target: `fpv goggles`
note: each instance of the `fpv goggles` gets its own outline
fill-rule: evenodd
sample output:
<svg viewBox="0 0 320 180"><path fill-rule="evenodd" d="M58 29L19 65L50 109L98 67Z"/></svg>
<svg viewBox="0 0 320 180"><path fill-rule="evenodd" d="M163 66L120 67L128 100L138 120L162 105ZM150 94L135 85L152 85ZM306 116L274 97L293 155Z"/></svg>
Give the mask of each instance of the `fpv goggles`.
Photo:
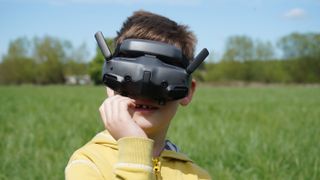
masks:
<svg viewBox="0 0 320 180"><path fill-rule="evenodd" d="M209 54L208 50L205 48L200 52L190 64L183 54L180 49L172 45L156 41L137 39L126 39L117 47L114 54L112 55L107 45L101 32L97 32L95 35L96 40L101 51L105 58L102 73L103 83L110 88L124 96L141 99L146 99L158 101L159 104L163 104L167 101L177 100L186 97L188 94L191 82L191 74L193 73Z"/></svg>

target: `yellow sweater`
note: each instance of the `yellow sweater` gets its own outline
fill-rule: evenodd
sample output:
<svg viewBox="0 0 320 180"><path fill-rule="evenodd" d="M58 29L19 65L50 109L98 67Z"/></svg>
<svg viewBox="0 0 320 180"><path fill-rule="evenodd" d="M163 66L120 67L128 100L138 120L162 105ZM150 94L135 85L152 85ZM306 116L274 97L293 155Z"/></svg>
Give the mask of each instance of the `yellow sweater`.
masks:
<svg viewBox="0 0 320 180"><path fill-rule="evenodd" d="M153 140L144 138L139 138L129 137L123 138L117 141L106 131L105 131L98 134L88 143L73 154L68 163L65 169L65 176L67 180L90 180L119 179L142 180L170 179L175 180L182 180L211 179L208 173L195 164L187 157L183 154L174 151L164 150L158 158L152 159Z"/></svg>

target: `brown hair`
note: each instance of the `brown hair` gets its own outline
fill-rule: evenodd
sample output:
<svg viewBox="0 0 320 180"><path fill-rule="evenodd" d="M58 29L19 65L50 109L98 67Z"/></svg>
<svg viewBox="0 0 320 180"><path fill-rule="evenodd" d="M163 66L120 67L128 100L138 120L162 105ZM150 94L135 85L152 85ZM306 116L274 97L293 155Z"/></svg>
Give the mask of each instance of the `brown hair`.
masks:
<svg viewBox="0 0 320 180"><path fill-rule="evenodd" d="M183 53L189 61L193 59L196 41L197 41L195 35L190 31L186 25L179 24L163 16L140 10L135 12L132 16L128 17L123 24L121 29L117 32L117 36L115 39L116 44L119 44L123 42L123 40L130 38L140 39L144 39L158 41L170 44L175 46L181 49Z"/></svg>

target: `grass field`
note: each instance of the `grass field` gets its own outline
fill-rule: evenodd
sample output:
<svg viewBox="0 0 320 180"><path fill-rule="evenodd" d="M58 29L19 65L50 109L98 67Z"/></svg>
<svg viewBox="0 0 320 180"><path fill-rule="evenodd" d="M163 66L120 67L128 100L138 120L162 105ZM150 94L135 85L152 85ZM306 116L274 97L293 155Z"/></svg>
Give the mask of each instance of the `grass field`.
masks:
<svg viewBox="0 0 320 180"><path fill-rule="evenodd" d="M181 108L173 122L169 134L169 138L178 145L183 152L187 154L196 162L209 171L214 179L300 179L315 180L320 179L320 87L307 87L287 86L285 87L216 87L200 87L195 95L193 103L187 107ZM64 179L64 168L72 152L88 141L99 131L103 129L98 112L99 105L104 100L105 94L103 87L55 86L14 86L10 87L0 87L0 178L13 180L20 179Z"/></svg>

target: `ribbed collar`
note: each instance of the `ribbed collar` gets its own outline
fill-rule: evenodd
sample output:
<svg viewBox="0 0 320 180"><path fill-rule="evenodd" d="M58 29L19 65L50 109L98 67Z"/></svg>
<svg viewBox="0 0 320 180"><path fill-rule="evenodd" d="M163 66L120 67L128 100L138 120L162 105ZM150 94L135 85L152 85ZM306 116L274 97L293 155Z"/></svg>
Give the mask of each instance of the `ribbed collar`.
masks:
<svg viewBox="0 0 320 180"><path fill-rule="evenodd" d="M164 151L163 149L162 153L161 151L160 158L171 159L176 159L182 161L188 161L192 162L193 161L184 154L180 152L178 147L170 141L166 139ZM98 144L109 147L113 149L118 150L118 148L117 141L111 136L107 130L104 131L99 133L88 143Z"/></svg>

